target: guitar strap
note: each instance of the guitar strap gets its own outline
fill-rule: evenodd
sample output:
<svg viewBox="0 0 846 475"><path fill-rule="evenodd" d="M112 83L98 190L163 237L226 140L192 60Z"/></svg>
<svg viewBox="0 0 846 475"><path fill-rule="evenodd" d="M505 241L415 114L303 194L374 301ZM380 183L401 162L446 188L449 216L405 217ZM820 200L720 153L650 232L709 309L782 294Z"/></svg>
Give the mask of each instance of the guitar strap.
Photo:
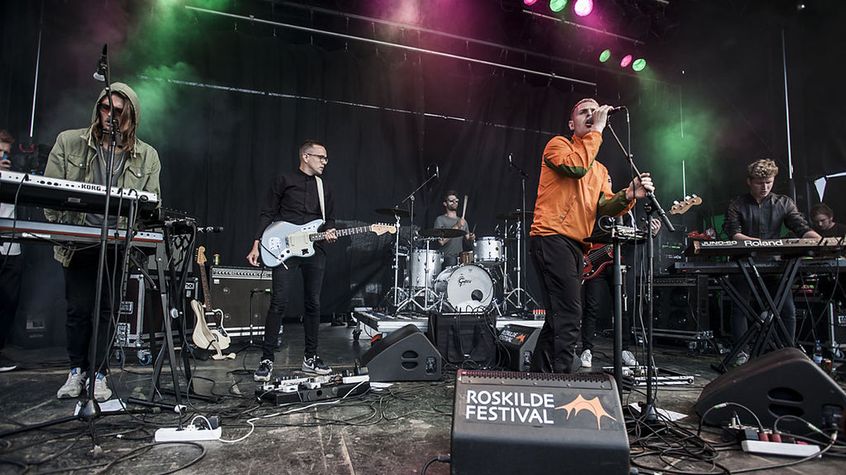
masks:
<svg viewBox="0 0 846 475"><path fill-rule="evenodd" d="M325 216L325 211L324 192L323 185L321 177L315 175L316 182L318 194L319 202L321 210L322 218L325 222L326 217Z"/></svg>

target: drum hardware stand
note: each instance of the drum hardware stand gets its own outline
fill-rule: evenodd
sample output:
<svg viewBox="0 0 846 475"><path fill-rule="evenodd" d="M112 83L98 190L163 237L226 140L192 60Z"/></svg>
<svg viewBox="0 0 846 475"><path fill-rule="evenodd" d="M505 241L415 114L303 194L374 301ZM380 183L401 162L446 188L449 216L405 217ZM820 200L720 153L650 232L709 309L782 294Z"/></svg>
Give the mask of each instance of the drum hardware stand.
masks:
<svg viewBox="0 0 846 475"><path fill-rule="evenodd" d="M426 251L424 262L424 278L423 287L411 294L402 302L397 306L396 313L400 313L401 309L412 303L422 311L432 311L438 304L438 297L429 286L430 265L429 262L430 241L438 238L421 238L426 244ZM424 302L422 306L417 300L422 291ZM410 285L413 285L413 279L411 279ZM430 293L432 302L430 305Z"/></svg>
<svg viewBox="0 0 846 475"><path fill-rule="evenodd" d="M526 182L528 175L524 170L513 162L512 155L508 154L508 160L509 168L513 168L520 176L521 182L521 206L519 211L520 215L517 224L517 264L516 268L517 276L517 287L509 291L503 299L507 302L511 302L512 295L516 298L512 305L521 313L526 313L528 302L532 302L535 306L538 306L537 302L528 291L521 287L525 283L524 268L527 262L526 238L525 234L526 230ZM525 294L525 300L521 297Z"/></svg>
<svg viewBox="0 0 846 475"><path fill-rule="evenodd" d="M651 230L651 222L653 213L657 213L669 232L675 232L675 228L656 198L653 192L646 192L647 201L644 207L647 214L647 260L648 264L646 297L647 301L646 313L647 325L647 335L646 362L648 371L647 380L646 403L641 412L646 423L653 424L658 423L658 416L655 405L654 381L656 377L655 366L653 360L653 316L654 264L653 260L654 254L654 240ZM609 122L607 128L625 155L634 178L639 178L641 174L634 161L634 157L629 148L625 147ZM629 137L628 143L631 144L630 136L631 130L628 108L624 108L626 115L626 120ZM622 324L620 318L614 327L619 326L619 336L615 336L615 344L618 337L622 345ZM617 359L621 357L621 352L615 354L615 368ZM619 258L619 248L615 252L615 258ZM622 277L615 272L615 279ZM615 295L618 291L616 285Z"/></svg>
<svg viewBox="0 0 846 475"><path fill-rule="evenodd" d="M403 300L407 299L407 292L399 286L400 242L401 218L399 214L395 214L396 225L396 234L394 246L394 253L393 266L394 274L393 287L388 291L388 295L392 296L393 306L396 309L400 304L400 292L406 295ZM412 205L413 203L413 196L412 198Z"/></svg>

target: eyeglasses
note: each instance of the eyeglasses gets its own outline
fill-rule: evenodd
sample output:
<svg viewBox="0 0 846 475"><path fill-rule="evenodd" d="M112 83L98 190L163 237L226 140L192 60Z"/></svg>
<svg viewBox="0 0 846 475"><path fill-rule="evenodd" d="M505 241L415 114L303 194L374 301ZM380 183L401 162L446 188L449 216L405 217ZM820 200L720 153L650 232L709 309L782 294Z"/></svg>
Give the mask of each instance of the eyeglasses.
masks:
<svg viewBox="0 0 846 475"><path fill-rule="evenodd" d="M107 103L98 103L98 108L101 112L105 113L109 113L109 112L111 108L109 104ZM114 110L114 116L118 116L122 115L123 109L124 108L118 108L116 107L112 110Z"/></svg>
<svg viewBox="0 0 846 475"><path fill-rule="evenodd" d="M306 155L318 158L322 163L327 164L329 160L328 156L324 155L314 154L306 152Z"/></svg>

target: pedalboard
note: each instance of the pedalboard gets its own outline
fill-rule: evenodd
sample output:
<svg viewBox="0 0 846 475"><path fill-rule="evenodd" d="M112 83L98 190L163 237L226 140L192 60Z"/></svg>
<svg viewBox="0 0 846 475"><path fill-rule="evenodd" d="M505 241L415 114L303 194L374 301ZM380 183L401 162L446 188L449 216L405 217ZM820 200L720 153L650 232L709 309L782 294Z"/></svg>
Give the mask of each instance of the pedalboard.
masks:
<svg viewBox="0 0 846 475"><path fill-rule="evenodd" d="M325 376L303 377L287 377L277 378L273 381L258 385L255 392L256 398L277 405L305 402L314 402L335 399L364 394L370 389L369 376L365 374L361 375L351 375L334 374Z"/></svg>

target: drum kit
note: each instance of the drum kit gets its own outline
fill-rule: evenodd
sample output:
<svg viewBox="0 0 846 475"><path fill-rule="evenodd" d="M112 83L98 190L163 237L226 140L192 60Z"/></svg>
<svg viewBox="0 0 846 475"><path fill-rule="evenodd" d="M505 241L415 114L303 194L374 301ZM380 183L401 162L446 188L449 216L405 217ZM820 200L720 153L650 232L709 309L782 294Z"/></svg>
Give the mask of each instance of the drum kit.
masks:
<svg viewBox="0 0 846 475"><path fill-rule="evenodd" d="M534 300L521 286L521 251L523 244L521 217L531 219L532 212L521 213L517 210L496 216L505 223L503 236L484 236L475 238L473 250L461 253L456 265L444 266L444 258L438 244L433 242L441 239L460 238L466 233L462 230L447 228L424 229L412 234L409 247L401 246L401 233L397 232L394 253L394 285L385 297L385 301L394 309L395 313L421 311L482 313L494 310L504 313L510 310L525 311L529 302L537 304ZM513 242L517 243L516 266L511 267L517 274L517 287L512 287L509 275L509 259L507 243ZM398 227L401 219L412 216L409 211L395 207L375 209L376 213L395 217Z"/></svg>

